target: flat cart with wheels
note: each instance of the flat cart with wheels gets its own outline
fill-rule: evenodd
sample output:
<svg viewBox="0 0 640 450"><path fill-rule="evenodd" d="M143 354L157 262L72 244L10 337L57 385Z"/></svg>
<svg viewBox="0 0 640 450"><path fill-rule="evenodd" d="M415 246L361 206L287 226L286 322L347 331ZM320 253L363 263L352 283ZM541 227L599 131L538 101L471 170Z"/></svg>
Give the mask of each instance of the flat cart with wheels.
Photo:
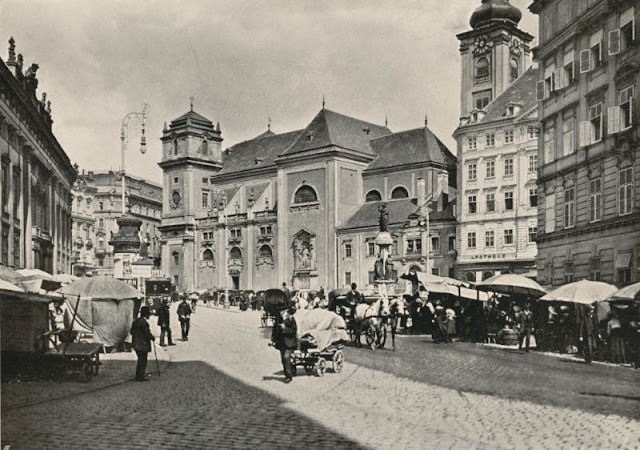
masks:
<svg viewBox="0 0 640 450"><path fill-rule="evenodd" d="M304 367L307 374L314 374L319 377L323 376L329 367L335 373L339 373L343 370L344 362L343 344L337 342L322 350L315 348L309 348L304 351L300 350L293 351L291 357L292 369L294 376L297 372L297 367L300 366Z"/></svg>
<svg viewBox="0 0 640 450"><path fill-rule="evenodd" d="M100 362L99 355L102 348L102 344L94 343L86 343L73 342L69 343L62 343L44 352L43 356L47 362L51 364L52 368L59 370L64 374L71 372L75 372L79 373L81 380L85 382L89 380L91 376L97 376L99 372Z"/></svg>

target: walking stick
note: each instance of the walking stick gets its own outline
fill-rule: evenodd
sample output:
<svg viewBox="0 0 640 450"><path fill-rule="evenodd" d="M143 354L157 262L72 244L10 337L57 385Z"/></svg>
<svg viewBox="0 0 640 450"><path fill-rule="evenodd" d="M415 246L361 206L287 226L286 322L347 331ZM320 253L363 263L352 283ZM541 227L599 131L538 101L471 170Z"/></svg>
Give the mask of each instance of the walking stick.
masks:
<svg viewBox="0 0 640 450"><path fill-rule="evenodd" d="M156 364L158 376L160 376L160 369L158 360L157 355L156 347L155 345L155 341L152 341L153 345L154 353Z"/></svg>

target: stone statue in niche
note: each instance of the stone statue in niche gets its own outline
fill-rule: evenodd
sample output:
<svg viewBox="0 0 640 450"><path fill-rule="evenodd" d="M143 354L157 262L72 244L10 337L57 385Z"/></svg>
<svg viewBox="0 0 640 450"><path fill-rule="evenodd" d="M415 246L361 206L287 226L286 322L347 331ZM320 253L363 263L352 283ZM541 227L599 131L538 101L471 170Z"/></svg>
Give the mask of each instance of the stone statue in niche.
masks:
<svg viewBox="0 0 640 450"><path fill-rule="evenodd" d="M315 237L309 233L304 231L301 231L295 236L293 244L294 260L294 270L307 271L314 269L316 256L315 247Z"/></svg>

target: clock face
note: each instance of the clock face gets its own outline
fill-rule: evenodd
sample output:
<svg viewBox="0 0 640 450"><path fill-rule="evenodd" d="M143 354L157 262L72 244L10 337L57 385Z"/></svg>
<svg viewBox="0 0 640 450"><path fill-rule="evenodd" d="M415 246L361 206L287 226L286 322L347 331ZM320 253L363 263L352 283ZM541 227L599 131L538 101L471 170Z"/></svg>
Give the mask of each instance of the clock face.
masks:
<svg viewBox="0 0 640 450"><path fill-rule="evenodd" d="M171 200L173 207L177 207L180 206L181 198L181 196L179 192L177 191L173 191L172 195Z"/></svg>

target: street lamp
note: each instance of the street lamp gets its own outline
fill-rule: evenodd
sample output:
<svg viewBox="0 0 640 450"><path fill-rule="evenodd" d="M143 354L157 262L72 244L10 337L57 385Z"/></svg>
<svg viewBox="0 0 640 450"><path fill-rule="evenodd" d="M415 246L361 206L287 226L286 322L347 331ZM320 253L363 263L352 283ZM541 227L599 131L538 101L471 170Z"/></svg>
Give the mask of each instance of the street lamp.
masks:
<svg viewBox="0 0 640 450"><path fill-rule="evenodd" d="M126 216L125 199L125 153L128 141L128 128L129 122L133 119L137 119L141 121L141 133L140 150L141 154L146 154L146 148L145 125L146 117L150 109L149 105L145 103L142 106L142 112L130 112L123 118L121 128L121 160L122 194L121 192L122 200L122 216Z"/></svg>

